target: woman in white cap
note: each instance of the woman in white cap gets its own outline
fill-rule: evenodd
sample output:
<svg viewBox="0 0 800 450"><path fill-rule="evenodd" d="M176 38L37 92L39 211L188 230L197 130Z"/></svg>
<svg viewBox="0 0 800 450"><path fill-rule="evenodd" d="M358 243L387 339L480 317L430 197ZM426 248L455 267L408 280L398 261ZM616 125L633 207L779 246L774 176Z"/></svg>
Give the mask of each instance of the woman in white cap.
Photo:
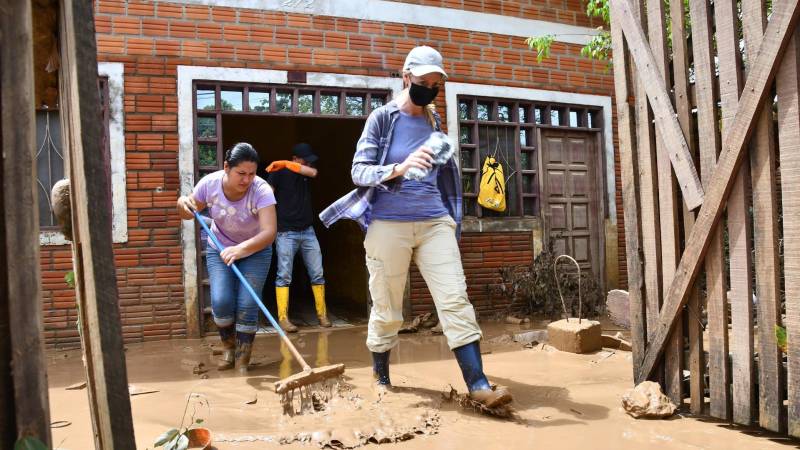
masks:
<svg viewBox="0 0 800 450"><path fill-rule="evenodd" d="M404 89L394 100L371 113L358 143L351 170L353 182L359 187L336 202L319 215L327 227L342 217L357 220L367 231L365 240L366 262L370 274L369 287L373 303L369 320L367 346L372 353L374 373L379 386L390 388L389 367L390 350L398 343L398 333L403 321L402 311L404 290L412 257L430 290L449 347L455 354L472 398L490 408L508 403L513 399L506 388L492 389L483 371L479 343L482 336L473 308L468 299L465 279L458 244L462 214L462 188L457 166L452 156L444 165L434 165L433 150L422 145L434 131L440 131L440 119L432 103L446 77L440 53L431 47L421 46L411 50L405 61L402 73ZM429 174L420 180L403 179L411 168L423 169Z"/></svg>

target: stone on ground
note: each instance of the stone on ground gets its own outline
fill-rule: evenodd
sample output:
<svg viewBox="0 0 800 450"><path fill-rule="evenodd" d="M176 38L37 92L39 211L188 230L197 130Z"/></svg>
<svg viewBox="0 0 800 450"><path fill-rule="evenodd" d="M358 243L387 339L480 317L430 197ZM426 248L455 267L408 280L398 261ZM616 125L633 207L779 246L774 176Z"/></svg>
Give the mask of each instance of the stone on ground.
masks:
<svg viewBox="0 0 800 450"><path fill-rule="evenodd" d="M645 381L625 393L622 398L623 407L628 414L635 418L665 418L674 414L676 407L662 391L659 384L651 381Z"/></svg>
<svg viewBox="0 0 800 450"><path fill-rule="evenodd" d="M550 323L547 328L549 345L561 351L576 353L585 353L595 351L602 348L602 332L600 322L585 319L569 318Z"/></svg>
<svg viewBox="0 0 800 450"><path fill-rule="evenodd" d="M607 293L606 309L611 320L615 324L626 329L630 329L630 316L629 295L627 291L621 290L612 290Z"/></svg>

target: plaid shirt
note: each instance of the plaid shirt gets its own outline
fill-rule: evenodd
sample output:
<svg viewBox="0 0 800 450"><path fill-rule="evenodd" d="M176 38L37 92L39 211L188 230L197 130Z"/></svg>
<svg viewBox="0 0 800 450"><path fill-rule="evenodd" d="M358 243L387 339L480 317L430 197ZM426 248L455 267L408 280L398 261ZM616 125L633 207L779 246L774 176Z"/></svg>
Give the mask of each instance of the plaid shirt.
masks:
<svg viewBox="0 0 800 450"><path fill-rule="evenodd" d="M393 101L372 112L368 118L360 139L358 140L351 171L352 179L357 188L335 202L318 215L327 228L342 218L356 220L365 231L371 220L372 199L376 188L397 193L400 188L404 177L398 177L388 180L396 164L385 165L385 160L392 141L394 127L400 114L397 103ZM456 223L456 237L460 239L462 215L462 188L458 167L453 156L447 163L439 167L437 182L443 203ZM441 120L438 114L434 114L437 132L441 129Z"/></svg>

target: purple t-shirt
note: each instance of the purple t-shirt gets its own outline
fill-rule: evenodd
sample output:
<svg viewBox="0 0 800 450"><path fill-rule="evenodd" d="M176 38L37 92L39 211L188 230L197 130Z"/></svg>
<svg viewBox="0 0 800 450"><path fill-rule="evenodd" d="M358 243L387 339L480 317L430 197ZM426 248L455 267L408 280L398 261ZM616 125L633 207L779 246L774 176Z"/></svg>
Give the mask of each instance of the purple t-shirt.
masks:
<svg viewBox="0 0 800 450"><path fill-rule="evenodd" d="M213 220L211 230L224 246L236 245L253 237L260 231L257 210L276 204L274 193L268 183L258 176L255 177L246 194L238 201L230 201L223 192L222 181L225 174L224 169L204 176L194 188L193 196L196 200L207 204L210 216ZM208 244L216 249L209 238Z"/></svg>

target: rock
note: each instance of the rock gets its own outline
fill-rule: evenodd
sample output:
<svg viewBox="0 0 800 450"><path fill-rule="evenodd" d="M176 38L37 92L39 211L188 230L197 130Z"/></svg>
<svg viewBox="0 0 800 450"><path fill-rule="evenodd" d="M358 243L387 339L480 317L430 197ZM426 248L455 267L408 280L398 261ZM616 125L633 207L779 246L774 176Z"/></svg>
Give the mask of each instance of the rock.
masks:
<svg viewBox="0 0 800 450"><path fill-rule="evenodd" d="M539 343L548 341L548 335L547 330L536 330L522 333L515 334L513 337L514 342L525 344Z"/></svg>
<svg viewBox="0 0 800 450"><path fill-rule="evenodd" d="M576 318L571 318L550 323L547 328L549 345L561 351L576 353L585 353L599 350L602 346L601 327L599 322L586 319L580 321Z"/></svg>
<svg viewBox="0 0 800 450"><path fill-rule="evenodd" d="M634 389L629 390L623 395L622 400L623 407L628 414L635 418L665 418L674 414L676 407L662 392L659 384L651 381L646 381L636 386Z"/></svg>
<svg viewBox="0 0 800 450"><path fill-rule="evenodd" d="M520 324L529 323L531 319L527 318L519 318L512 316L507 316L505 319L505 323L510 324Z"/></svg>
<svg viewBox="0 0 800 450"><path fill-rule="evenodd" d="M631 351L631 344L627 341L623 339L621 333L616 333L618 334L614 336L606 335L602 335L602 346L607 348L611 348L618 349L626 351Z"/></svg>
<svg viewBox="0 0 800 450"><path fill-rule="evenodd" d="M609 317L614 324L629 330L630 328L630 318L629 295L627 291L619 290L610 290L607 295L606 307Z"/></svg>

